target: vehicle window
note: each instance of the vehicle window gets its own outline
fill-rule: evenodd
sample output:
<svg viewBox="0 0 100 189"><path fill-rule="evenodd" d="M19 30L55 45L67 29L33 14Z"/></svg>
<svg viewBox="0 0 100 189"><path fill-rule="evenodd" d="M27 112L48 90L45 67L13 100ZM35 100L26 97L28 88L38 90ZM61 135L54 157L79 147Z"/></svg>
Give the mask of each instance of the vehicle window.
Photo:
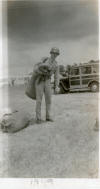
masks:
<svg viewBox="0 0 100 189"><path fill-rule="evenodd" d="M86 73L86 67L81 67L81 73L84 74Z"/></svg>
<svg viewBox="0 0 100 189"><path fill-rule="evenodd" d="M70 72L71 73L69 74L74 75L74 71L71 67Z"/></svg>
<svg viewBox="0 0 100 189"><path fill-rule="evenodd" d="M92 69L93 67L93 73L98 73L99 71L99 65L93 65Z"/></svg>
<svg viewBox="0 0 100 189"><path fill-rule="evenodd" d="M72 69L71 70L71 75L79 75L79 68L74 68Z"/></svg>
<svg viewBox="0 0 100 189"><path fill-rule="evenodd" d="M91 72L91 67L82 67L81 70L82 74L90 74Z"/></svg>
<svg viewBox="0 0 100 189"><path fill-rule="evenodd" d="M79 75L79 68L75 68L77 69L74 69L74 75Z"/></svg>

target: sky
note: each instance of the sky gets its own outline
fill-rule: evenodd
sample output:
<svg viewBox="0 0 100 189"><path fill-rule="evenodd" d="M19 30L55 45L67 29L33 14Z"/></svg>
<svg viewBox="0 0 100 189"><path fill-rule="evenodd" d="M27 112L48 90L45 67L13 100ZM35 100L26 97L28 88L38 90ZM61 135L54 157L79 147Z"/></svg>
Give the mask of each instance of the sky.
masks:
<svg viewBox="0 0 100 189"><path fill-rule="evenodd" d="M83 62L87 62L92 59L97 60L98 58L98 4L97 0L68 0L64 1L58 0L32 1L8 1L7 8L7 28L8 50L8 61L9 75L15 75L26 74L32 71L35 63L39 62L42 57L46 57L50 56L49 52L52 47L58 47L60 50L60 55L57 59L58 63L64 65Z"/></svg>

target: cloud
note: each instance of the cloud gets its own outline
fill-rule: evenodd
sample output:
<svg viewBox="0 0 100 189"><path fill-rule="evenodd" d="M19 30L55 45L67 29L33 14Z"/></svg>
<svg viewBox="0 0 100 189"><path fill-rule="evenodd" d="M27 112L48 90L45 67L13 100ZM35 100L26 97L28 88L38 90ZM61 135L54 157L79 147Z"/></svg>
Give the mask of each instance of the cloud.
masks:
<svg viewBox="0 0 100 189"><path fill-rule="evenodd" d="M9 74L19 74L26 73L30 72L33 68L33 64L39 61L41 57L49 56L49 52L52 46L56 46L60 48L61 54L58 58L59 62L65 65L67 64L71 64L74 62L81 62L88 61L91 59L97 59L98 55L98 8L95 0L95 4L93 0L79 0L71 1L73 0L59 1L53 1L47 0L49 1L19 1L21 2L15 1L10 1L8 5L8 48L9 70Z"/></svg>
<svg viewBox="0 0 100 189"><path fill-rule="evenodd" d="M81 4L78 0L78 3L68 3L68 1L64 2L56 2L58 1L52 2L28 2L30 3L26 2L22 1L24 2L17 2L13 3L13 6L8 6L8 35L18 40L23 40L31 42L38 42L36 43L58 39L67 39L71 38L76 39L84 37L88 35L98 34L98 20L97 11L95 11L95 9L97 10L96 5L89 2L85 4Z"/></svg>
<svg viewBox="0 0 100 189"><path fill-rule="evenodd" d="M79 63L82 62L86 62L90 60L91 59L98 59L98 46L96 41L95 36L91 36L84 39L78 40L74 40L58 41L53 41L44 43L44 46L41 42L41 44L36 44L34 48L34 44L32 44L26 48L22 48L20 52L18 48L15 52L15 49L10 50L9 55L9 73L10 75L15 74L15 75L18 74L20 75L24 73L30 73L33 68L34 64L40 61L41 57L50 56L50 54L49 53L52 46L56 46L59 47L60 51L60 55L57 59L58 63L63 65L72 64L75 62ZM16 42L16 45L19 45L19 43L17 44Z"/></svg>

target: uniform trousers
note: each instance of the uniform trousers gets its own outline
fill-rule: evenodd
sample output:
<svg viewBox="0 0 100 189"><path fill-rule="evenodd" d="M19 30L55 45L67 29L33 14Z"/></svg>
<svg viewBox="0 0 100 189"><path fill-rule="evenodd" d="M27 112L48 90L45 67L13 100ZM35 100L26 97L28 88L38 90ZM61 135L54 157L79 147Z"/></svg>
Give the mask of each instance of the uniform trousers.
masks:
<svg viewBox="0 0 100 189"><path fill-rule="evenodd" d="M41 120L41 106L43 95L43 93L45 97L46 111L46 119L48 119L52 116L50 116L51 108L51 79L49 79L51 78L42 80L39 82L37 78L35 85L36 93L36 118L37 120Z"/></svg>

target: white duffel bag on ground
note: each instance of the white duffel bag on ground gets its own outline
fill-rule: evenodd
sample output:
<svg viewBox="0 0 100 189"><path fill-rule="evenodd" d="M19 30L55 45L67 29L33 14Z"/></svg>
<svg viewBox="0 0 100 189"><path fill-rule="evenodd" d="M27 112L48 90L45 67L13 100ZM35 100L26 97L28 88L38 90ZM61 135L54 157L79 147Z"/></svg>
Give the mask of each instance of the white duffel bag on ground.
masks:
<svg viewBox="0 0 100 189"><path fill-rule="evenodd" d="M31 115L27 113L20 111L14 111L14 112L6 114L4 114L0 120L0 126L2 131L4 132L13 133L19 131L24 128L28 126L30 122L31 118Z"/></svg>

